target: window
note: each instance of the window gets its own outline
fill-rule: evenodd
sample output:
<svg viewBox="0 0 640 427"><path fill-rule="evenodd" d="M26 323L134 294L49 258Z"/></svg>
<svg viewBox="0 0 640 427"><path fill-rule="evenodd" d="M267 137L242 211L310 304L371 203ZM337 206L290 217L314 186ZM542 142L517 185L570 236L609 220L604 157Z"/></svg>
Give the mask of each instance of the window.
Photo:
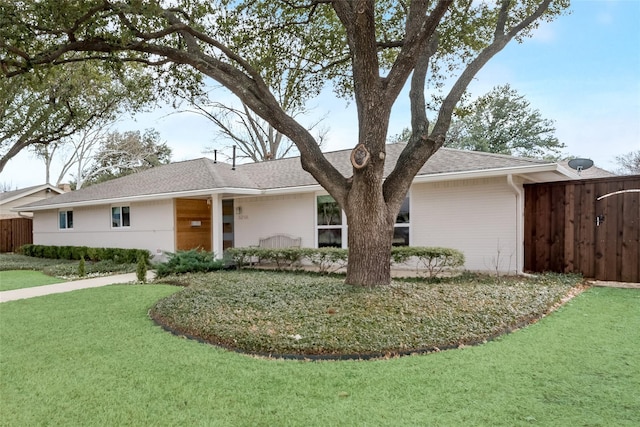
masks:
<svg viewBox="0 0 640 427"><path fill-rule="evenodd" d="M72 229L73 227L73 211L69 210L67 211L59 211L59 229Z"/></svg>
<svg viewBox="0 0 640 427"><path fill-rule="evenodd" d="M321 195L317 197L317 227L318 247L343 247L343 229L342 212L339 206L331 196L327 195Z"/></svg>
<svg viewBox="0 0 640 427"><path fill-rule="evenodd" d="M410 200L408 195L404 200L397 217L395 226L394 231L393 241L392 242L393 246L408 246L409 244L410 220L409 222Z"/></svg>
<svg viewBox="0 0 640 427"><path fill-rule="evenodd" d="M111 222L113 228L126 227L130 227L130 206L115 206L111 208Z"/></svg>
<svg viewBox="0 0 640 427"><path fill-rule="evenodd" d="M316 200L317 206L317 235L318 247L347 247L347 226L346 221L343 221L343 215L339 206L331 196L327 195L319 195ZM410 233L410 200L407 196L402 204L394 227L393 246L408 246Z"/></svg>

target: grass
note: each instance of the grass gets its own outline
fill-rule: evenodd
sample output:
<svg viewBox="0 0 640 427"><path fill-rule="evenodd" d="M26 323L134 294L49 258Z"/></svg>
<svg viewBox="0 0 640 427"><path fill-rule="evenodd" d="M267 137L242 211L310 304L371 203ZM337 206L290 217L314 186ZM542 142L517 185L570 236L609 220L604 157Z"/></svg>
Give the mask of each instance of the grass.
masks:
<svg viewBox="0 0 640 427"><path fill-rule="evenodd" d="M58 283L62 282L64 280L46 275L38 271L20 270L11 270L7 271L0 271L0 291L5 291L17 289L33 287Z"/></svg>
<svg viewBox="0 0 640 427"><path fill-rule="evenodd" d="M326 277L309 274L285 274L261 271L235 271L188 275L174 278L190 283L188 288L157 303L151 311L152 317L172 330L213 343L252 353L302 356L367 357L455 347L484 341L541 317L581 280L577 276L550 275L529 279L515 277L502 279L498 283L493 277L467 274L461 277L427 283L423 280L409 282L396 280L389 286L367 289L344 285L344 277Z"/></svg>
<svg viewBox="0 0 640 427"><path fill-rule="evenodd" d="M456 426L461 425L516 426L542 425L637 426L640 422L640 291L625 289L592 288L536 324L483 345L425 355L373 361L309 362L257 359L168 334L148 319L147 310L158 300L176 292L176 287L153 285L117 285L0 304L0 395L2 411L0 426L45 425L85 426L90 425L138 425L301 426L425 425Z"/></svg>

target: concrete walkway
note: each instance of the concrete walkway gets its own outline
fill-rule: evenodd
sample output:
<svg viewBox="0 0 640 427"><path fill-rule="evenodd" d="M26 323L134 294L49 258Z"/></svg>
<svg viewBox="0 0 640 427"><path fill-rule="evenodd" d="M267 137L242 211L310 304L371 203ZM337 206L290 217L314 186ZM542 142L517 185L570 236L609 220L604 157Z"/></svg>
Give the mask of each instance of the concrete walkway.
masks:
<svg viewBox="0 0 640 427"><path fill-rule="evenodd" d="M136 273L121 274L64 282L56 284L46 285L14 290L0 292L0 303L16 300L29 298L58 293L62 293L82 289L98 287L114 284L133 283L137 281ZM147 271L147 280L151 280L156 276L154 271Z"/></svg>

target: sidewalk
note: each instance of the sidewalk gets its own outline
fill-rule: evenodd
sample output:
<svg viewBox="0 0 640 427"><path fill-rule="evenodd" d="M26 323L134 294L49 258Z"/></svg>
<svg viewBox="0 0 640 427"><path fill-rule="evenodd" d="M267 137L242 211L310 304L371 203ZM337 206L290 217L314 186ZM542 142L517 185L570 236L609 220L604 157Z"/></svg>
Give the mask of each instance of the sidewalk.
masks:
<svg viewBox="0 0 640 427"><path fill-rule="evenodd" d="M112 284L129 283L133 283L137 281L136 273L121 274L66 282L55 284L0 292L0 303L16 300L41 296L51 294L68 292L81 289L91 288L104 286ZM147 280L151 280L156 276L154 271L147 271Z"/></svg>

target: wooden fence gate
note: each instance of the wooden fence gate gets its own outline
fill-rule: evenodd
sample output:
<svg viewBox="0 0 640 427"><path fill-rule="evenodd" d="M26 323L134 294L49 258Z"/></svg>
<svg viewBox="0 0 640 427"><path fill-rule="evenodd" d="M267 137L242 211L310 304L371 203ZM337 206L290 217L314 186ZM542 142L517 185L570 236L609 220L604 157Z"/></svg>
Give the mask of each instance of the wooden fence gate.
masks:
<svg viewBox="0 0 640 427"><path fill-rule="evenodd" d="M640 175L617 177L525 185L525 270L536 272L550 271L564 273L581 273L584 277L611 281L640 282Z"/></svg>
<svg viewBox="0 0 640 427"><path fill-rule="evenodd" d="M33 243L33 223L32 219L26 218L11 218L0 220L0 253L5 252L13 252L23 245Z"/></svg>

